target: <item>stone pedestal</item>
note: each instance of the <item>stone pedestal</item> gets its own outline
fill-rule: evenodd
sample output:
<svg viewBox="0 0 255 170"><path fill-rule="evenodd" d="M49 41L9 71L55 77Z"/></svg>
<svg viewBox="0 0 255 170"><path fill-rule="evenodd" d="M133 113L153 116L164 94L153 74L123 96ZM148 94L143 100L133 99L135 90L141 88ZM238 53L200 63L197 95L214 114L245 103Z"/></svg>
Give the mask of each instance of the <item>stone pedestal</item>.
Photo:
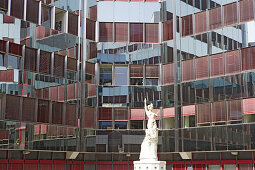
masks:
<svg viewBox="0 0 255 170"><path fill-rule="evenodd" d="M134 170L166 170L166 162L164 161L153 161L149 162L145 161L147 162L143 161L134 161Z"/></svg>

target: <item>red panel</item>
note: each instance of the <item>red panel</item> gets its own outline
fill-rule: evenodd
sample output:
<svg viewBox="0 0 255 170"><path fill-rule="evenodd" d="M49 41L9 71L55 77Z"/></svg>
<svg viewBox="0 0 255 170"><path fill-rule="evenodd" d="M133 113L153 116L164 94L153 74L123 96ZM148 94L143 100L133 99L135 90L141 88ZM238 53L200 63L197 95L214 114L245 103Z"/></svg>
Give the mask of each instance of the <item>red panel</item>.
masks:
<svg viewBox="0 0 255 170"><path fill-rule="evenodd" d="M203 104L198 104L197 107L197 123L207 123L211 122L210 109L210 103L207 103Z"/></svg>
<svg viewBox="0 0 255 170"><path fill-rule="evenodd" d="M65 164L55 164L54 162L53 166L53 170L65 170Z"/></svg>
<svg viewBox="0 0 255 170"><path fill-rule="evenodd" d="M208 59L207 57L203 57L201 58L197 58L196 61L196 77L197 79L204 78L208 78L209 76L209 70L208 63Z"/></svg>
<svg viewBox="0 0 255 170"><path fill-rule="evenodd" d="M91 107L85 107L85 115L83 115L82 127L85 128L94 128L95 116L95 108Z"/></svg>
<svg viewBox="0 0 255 170"><path fill-rule="evenodd" d="M39 72L42 73L50 74L51 68L51 53L44 51L40 50L40 61Z"/></svg>
<svg viewBox="0 0 255 170"><path fill-rule="evenodd" d="M234 3L223 6L224 14L224 26L227 26L232 25L237 23L237 4L235 1ZM232 15L229 15L230 14Z"/></svg>
<svg viewBox="0 0 255 170"><path fill-rule="evenodd" d="M96 21L97 21L97 6L94 6L90 7L90 19Z"/></svg>
<svg viewBox="0 0 255 170"><path fill-rule="evenodd" d="M115 42L127 42L128 40L128 23L115 23Z"/></svg>
<svg viewBox="0 0 255 170"><path fill-rule="evenodd" d="M6 42L2 40L0 40L0 51L5 52L6 52Z"/></svg>
<svg viewBox="0 0 255 170"><path fill-rule="evenodd" d="M3 19L3 23L10 24L14 24L15 20L15 18L11 16L5 15L4 15Z"/></svg>
<svg viewBox="0 0 255 170"><path fill-rule="evenodd" d="M148 24L150 23L146 23L145 26L145 42L148 43L158 43L159 41L158 34L159 28L158 24L152 23Z"/></svg>
<svg viewBox="0 0 255 170"><path fill-rule="evenodd" d="M6 96L6 106L5 115L5 119L12 120L19 120L19 112L20 100L21 98L17 96L7 95ZM13 107L14 106L16 107Z"/></svg>
<svg viewBox="0 0 255 170"><path fill-rule="evenodd" d="M23 168L23 164L13 163L9 163L8 166L8 170L21 170Z"/></svg>
<svg viewBox="0 0 255 170"><path fill-rule="evenodd" d="M75 84L68 84L67 87L67 100L74 100L76 97L75 88Z"/></svg>
<svg viewBox="0 0 255 170"><path fill-rule="evenodd" d="M97 43L93 42L90 42L89 46L90 44L90 48L88 49L90 49L89 54L89 59L97 58Z"/></svg>
<svg viewBox="0 0 255 170"><path fill-rule="evenodd" d="M117 165L113 165L113 170L127 170L128 168L128 166L126 165L121 165L115 164Z"/></svg>
<svg viewBox="0 0 255 170"><path fill-rule="evenodd" d="M196 34L200 34L206 32L207 30L207 26L206 15L206 11L205 11L203 12L202 12L195 14L195 30L196 28L195 32Z"/></svg>
<svg viewBox="0 0 255 170"><path fill-rule="evenodd" d="M23 100L22 115L22 121L28 121L33 122L34 120L35 104L35 99L33 98L28 98L24 97Z"/></svg>
<svg viewBox="0 0 255 170"><path fill-rule="evenodd" d="M81 165L73 164L72 166L72 170L84 170L83 167L83 165Z"/></svg>
<svg viewBox="0 0 255 170"><path fill-rule="evenodd" d="M255 98L250 98L248 99L243 99L243 114L251 114L255 113L255 108L254 101L255 103Z"/></svg>
<svg viewBox="0 0 255 170"><path fill-rule="evenodd" d="M185 165L173 165L173 170L185 170Z"/></svg>
<svg viewBox="0 0 255 170"><path fill-rule="evenodd" d="M99 120L112 120L112 108L98 108L99 116Z"/></svg>
<svg viewBox="0 0 255 170"><path fill-rule="evenodd" d="M69 11L68 16L68 33L75 35L78 35L78 18L79 16L73 13L70 13Z"/></svg>
<svg viewBox="0 0 255 170"><path fill-rule="evenodd" d="M99 41L102 42L113 42L113 23L99 23Z"/></svg>
<svg viewBox="0 0 255 170"><path fill-rule="evenodd" d="M40 122L47 123L49 122L49 101L45 100L43 100L39 99L38 102L38 115L37 119L39 119L36 121Z"/></svg>
<svg viewBox="0 0 255 170"><path fill-rule="evenodd" d="M163 65L163 84L169 84L174 83L174 64L170 63L170 64Z"/></svg>
<svg viewBox="0 0 255 170"><path fill-rule="evenodd" d="M65 99L65 85L62 85L58 86L58 101L64 101Z"/></svg>
<svg viewBox="0 0 255 170"><path fill-rule="evenodd" d="M229 100L231 101L227 101L227 105L228 119L230 121L242 120L242 108L241 104L242 106L242 101L240 100Z"/></svg>
<svg viewBox="0 0 255 170"><path fill-rule="evenodd" d="M63 110L63 103L57 102L53 102L52 105L52 123L55 124L62 124L62 118L63 114L62 116Z"/></svg>
<svg viewBox="0 0 255 170"><path fill-rule="evenodd" d="M7 163L0 163L0 170L6 170L7 168Z"/></svg>
<svg viewBox="0 0 255 170"><path fill-rule="evenodd" d="M146 78L159 78L159 66L157 65L146 65L146 72L145 70L146 74Z"/></svg>
<svg viewBox="0 0 255 170"><path fill-rule="evenodd" d="M130 78L143 78L143 65L130 65Z"/></svg>
<svg viewBox="0 0 255 170"><path fill-rule="evenodd" d="M251 164L239 164L238 166L238 170L253 170L253 164L249 163Z"/></svg>
<svg viewBox="0 0 255 170"><path fill-rule="evenodd" d="M236 51L232 51L225 53L225 62L226 74L235 73L236 73L240 72L240 67L239 54L238 50L234 50ZM245 59L245 57L241 57L243 58L244 61Z"/></svg>
<svg viewBox="0 0 255 170"><path fill-rule="evenodd" d="M52 165L50 164L41 164L40 162L39 167L39 169L37 170L51 170L52 169Z"/></svg>
<svg viewBox="0 0 255 170"><path fill-rule="evenodd" d="M222 75L224 74L223 65L223 56L221 52L220 54L212 55L211 58L211 76L217 76Z"/></svg>
<svg viewBox="0 0 255 170"><path fill-rule="evenodd" d="M97 92L96 89L96 85L94 84L87 84L88 86L88 97L95 97L97 93L95 92Z"/></svg>
<svg viewBox="0 0 255 170"><path fill-rule="evenodd" d="M186 36L194 34L193 33L193 24L192 26L193 22L192 19L192 15L190 15L182 17L182 36Z"/></svg>
<svg viewBox="0 0 255 170"><path fill-rule="evenodd" d="M70 104L66 103L66 125L75 126L76 124L76 104Z"/></svg>
<svg viewBox="0 0 255 170"><path fill-rule="evenodd" d="M95 64L93 63L86 62L86 74L95 75Z"/></svg>
<svg viewBox="0 0 255 170"><path fill-rule="evenodd" d="M10 42L9 43L9 53L12 54L20 56L22 56L22 45L17 44Z"/></svg>
<svg viewBox="0 0 255 170"><path fill-rule="evenodd" d="M163 23L163 41L166 41L174 39L173 38L173 21L171 20L169 21L167 21Z"/></svg>
<svg viewBox="0 0 255 170"><path fill-rule="evenodd" d="M214 8L210 10L209 11L209 28L212 30L222 27L221 17L222 19L221 12L221 7L216 7L218 8Z"/></svg>
<svg viewBox="0 0 255 170"><path fill-rule="evenodd" d="M175 115L175 111L174 107L170 108L164 108L163 111L163 117L174 117Z"/></svg>
<svg viewBox="0 0 255 170"><path fill-rule="evenodd" d="M143 42L143 24L141 23L130 23L130 42Z"/></svg>
<svg viewBox="0 0 255 170"><path fill-rule="evenodd" d="M49 99L53 101L57 101L57 87L50 87L49 90L49 96L50 98Z"/></svg>
<svg viewBox="0 0 255 170"><path fill-rule="evenodd" d="M242 70L248 70L255 69L255 57L254 59L255 51L255 47L251 47L247 48L241 49L242 59Z"/></svg>
<svg viewBox="0 0 255 170"><path fill-rule="evenodd" d="M54 54L54 75L59 77L63 77L64 75L64 63L65 57L57 54Z"/></svg>
<svg viewBox="0 0 255 170"><path fill-rule="evenodd" d="M217 122L226 121L227 119L227 115L225 109L225 102L223 101L219 102L216 102L212 103L212 113L211 111L212 118L212 122Z"/></svg>
<svg viewBox="0 0 255 170"><path fill-rule="evenodd" d="M37 165L38 167L37 163L34 164L26 163L24 165L24 170L37 170Z"/></svg>
<svg viewBox="0 0 255 170"><path fill-rule="evenodd" d="M240 22L245 22L250 21L254 19L253 4L253 0L243 0L239 2L240 10Z"/></svg>
<svg viewBox="0 0 255 170"><path fill-rule="evenodd" d="M95 41L95 21L89 19L85 20L87 21L87 26L86 24L87 31L86 29L87 39L89 39Z"/></svg>
<svg viewBox="0 0 255 170"><path fill-rule="evenodd" d="M97 170L112 170L112 165L97 165Z"/></svg>
<svg viewBox="0 0 255 170"><path fill-rule="evenodd" d="M145 118L145 113L144 109L131 109L130 115L130 119L133 120L144 120Z"/></svg>
<svg viewBox="0 0 255 170"><path fill-rule="evenodd" d="M117 109L114 109L114 119L117 120L128 120L128 110L123 108L124 109L119 108L115 108Z"/></svg>
<svg viewBox="0 0 255 170"><path fill-rule="evenodd" d="M182 114L183 116L190 115L195 115L195 105L191 105L187 106L183 106L182 109Z"/></svg>
<svg viewBox="0 0 255 170"><path fill-rule="evenodd" d="M187 61L183 61L182 64L182 80L184 81L193 80L195 79L194 68L194 64L193 60L185 60Z"/></svg>
<svg viewBox="0 0 255 170"><path fill-rule="evenodd" d="M193 165L193 170L206 170L206 165L202 165L196 164L198 165Z"/></svg>

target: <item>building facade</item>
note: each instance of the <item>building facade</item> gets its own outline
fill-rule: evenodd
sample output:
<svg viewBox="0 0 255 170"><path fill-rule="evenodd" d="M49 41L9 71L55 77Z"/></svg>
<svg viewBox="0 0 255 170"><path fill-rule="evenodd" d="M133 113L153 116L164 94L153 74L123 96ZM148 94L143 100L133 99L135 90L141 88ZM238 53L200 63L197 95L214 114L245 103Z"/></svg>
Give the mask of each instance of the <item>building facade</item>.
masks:
<svg viewBox="0 0 255 170"><path fill-rule="evenodd" d="M0 169L43 169L79 170L83 169L96 170L134 170L133 162L139 159L140 146L144 137L147 119L144 110L144 98L154 105L154 112L159 112L158 123L159 133L158 156L160 160L167 161L167 169L182 170L250 170L254 169L255 129L255 44L255 0L81 0L0 0Z"/></svg>

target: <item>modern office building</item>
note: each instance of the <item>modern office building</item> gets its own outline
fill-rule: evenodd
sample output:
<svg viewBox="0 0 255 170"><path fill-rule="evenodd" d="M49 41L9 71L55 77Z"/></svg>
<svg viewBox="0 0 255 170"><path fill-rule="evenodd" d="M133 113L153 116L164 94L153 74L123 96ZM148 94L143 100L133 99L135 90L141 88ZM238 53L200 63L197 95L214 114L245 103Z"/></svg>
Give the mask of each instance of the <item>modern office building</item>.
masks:
<svg viewBox="0 0 255 170"><path fill-rule="evenodd" d="M255 0L0 0L0 170L30 169L41 170L134 170L133 162L139 159L140 145L144 137L147 119L144 110L144 97L150 103L154 104L154 112L159 112L158 123L159 133L158 154L159 160L167 161L167 170L252 170L255 166L255 43Z"/></svg>

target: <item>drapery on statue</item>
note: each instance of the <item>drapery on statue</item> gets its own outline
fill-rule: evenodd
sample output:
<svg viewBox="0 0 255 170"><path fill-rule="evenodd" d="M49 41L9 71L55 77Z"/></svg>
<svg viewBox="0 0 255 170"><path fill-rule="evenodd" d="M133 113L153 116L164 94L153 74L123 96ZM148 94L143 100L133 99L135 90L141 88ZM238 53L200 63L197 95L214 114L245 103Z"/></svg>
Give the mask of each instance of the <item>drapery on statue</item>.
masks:
<svg viewBox="0 0 255 170"><path fill-rule="evenodd" d="M147 129L145 130L146 134L146 135L142 143L141 148L140 157L140 161L158 161L157 153L158 135L158 130L155 118L158 116L158 113L154 113L152 112L153 108L153 104L151 102L151 104L147 106L146 103L146 97L144 101L145 107L145 111L148 118Z"/></svg>

